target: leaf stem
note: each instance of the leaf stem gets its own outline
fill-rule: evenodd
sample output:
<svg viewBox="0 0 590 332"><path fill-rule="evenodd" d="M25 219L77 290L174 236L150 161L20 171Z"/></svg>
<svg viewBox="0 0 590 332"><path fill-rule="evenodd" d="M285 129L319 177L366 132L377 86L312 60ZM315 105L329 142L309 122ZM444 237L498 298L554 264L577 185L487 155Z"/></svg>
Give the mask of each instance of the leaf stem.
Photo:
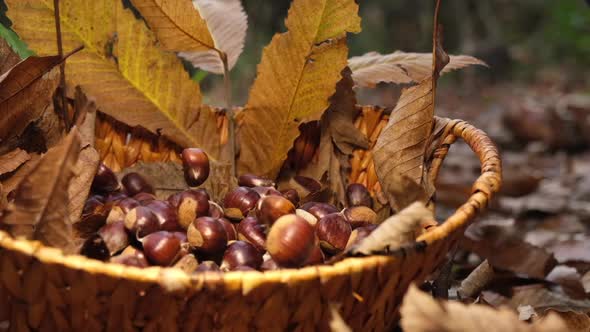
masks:
<svg viewBox="0 0 590 332"><path fill-rule="evenodd" d="M64 123L67 132L70 128L69 114L68 116L67 103L65 73L65 62L60 63L60 78L61 100L61 110ZM54 0L54 16L56 29L58 54L61 60L63 58L63 51L61 31L60 17L59 6L59 0Z"/></svg>
<svg viewBox="0 0 590 332"><path fill-rule="evenodd" d="M231 172L233 176L237 176L236 163L236 148L235 125L235 115L233 110L231 101L232 97L231 84L231 80L229 70L227 55L223 52L216 49L223 64L224 74L225 106L226 110L226 114L228 118L228 139L230 146L230 156Z"/></svg>

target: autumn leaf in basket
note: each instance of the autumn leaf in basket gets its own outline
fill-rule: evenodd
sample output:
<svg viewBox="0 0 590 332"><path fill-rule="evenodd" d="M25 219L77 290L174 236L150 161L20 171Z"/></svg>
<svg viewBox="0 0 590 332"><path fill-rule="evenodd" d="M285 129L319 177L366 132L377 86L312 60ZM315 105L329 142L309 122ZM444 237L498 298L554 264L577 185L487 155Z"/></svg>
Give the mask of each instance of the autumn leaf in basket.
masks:
<svg viewBox="0 0 590 332"><path fill-rule="evenodd" d="M437 16L439 5L438 1L434 17L434 25L431 75L416 86L405 89L402 93L395 108L392 112L388 123L377 140L373 153L377 175L392 207L399 211L413 201L404 197L410 192L417 192L411 188L416 186L409 181L417 183L427 194L417 194L425 203L433 192L433 188L427 183L425 158L427 149L432 139L430 138L434 125L434 110L436 83L441 71L449 61L449 57L442 48Z"/></svg>
<svg viewBox="0 0 590 332"><path fill-rule="evenodd" d="M346 66L347 58L346 32L360 32L360 18L357 13L359 7L353 0L294 0L285 23L288 32L275 35L263 53L261 62L258 67L258 75L251 89L248 102L239 119L239 131L240 153L238 161L239 173L254 173L272 178L276 177L294 141L299 134L298 127L303 122L319 119L329 105L328 98L333 95L342 70Z"/></svg>
<svg viewBox="0 0 590 332"><path fill-rule="evenodd" d="M144 21L135 17L131 10L124 8L121 1L60 0L63 48L68 49L84 44L85 50L70 58L66 66L67 83L72 86L79 85L85 94L92 97L101 111L132 127L141 126L156 134L162 134L182 146L198 146L208 151L212 158L219 158L223 150L219 143L219 135L216 124L215 112L202 110L199 86L190 79L181 62L175 55L160 49L153 32L149 30ZM56 40L53 5L53 1L33 0L7 0L7 16L13 21L13 28L32 50L41 55L56 53Z"/></svg>

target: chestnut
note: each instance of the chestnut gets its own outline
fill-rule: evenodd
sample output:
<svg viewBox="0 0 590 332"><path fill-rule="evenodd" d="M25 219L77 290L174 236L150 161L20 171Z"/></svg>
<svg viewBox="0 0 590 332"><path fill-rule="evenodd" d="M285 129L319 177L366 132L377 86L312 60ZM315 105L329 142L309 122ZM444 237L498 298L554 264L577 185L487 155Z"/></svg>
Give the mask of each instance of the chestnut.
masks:
<svg viewBox="0 0 590 332"><path fill-rule="evenodd" d="M331 254L336 254L344 250L349 239L352 229L350 225L341 213L332 213L320 219L316 227L316 233L320 242L321 248Z"/></svg>
<svg viewBox="0 0 590 332"><path fill-rule="evenodd" d="M365 206L369 208L373 207L372 206L372 199L370 193L364 185L357 183L353 183L348 185L346 192L346 197L347 203L349 207L360 206Z"/></svg>
<svg viewBox="0 0 590 332"><path fill-rule="evenodd" d="M153 201L157 200L157 198L154 194L143 192L142 192L133 196L134 199L138 201L141 205L146 205Z"/></svg>
<svg viewBox="0 0 590 332"><path fill-rule="evenodd" d="M323 264L325 260L325 256L320 246L318 241L315 242L311 252L304 264L305 265L316 265Z"/></svg>
<svg viewBox="0 0 590 332"><path fill-rule="evenodd" d="M252 174L243 174L238 177L238 185L240 186L251 187L274 187L275 185L274 181L271 180L266 178L260 177L256 175Z"/></svg>
<svg viewBox="0 0 590 332"><path fill-rule="evenodd" d="M261 196L255 191L250 188L244 187L238 187L233 190L227 193L224 198L224 210L227 216L234 219L247 216L249 212L255 208L257 203Z"/></svg>
<svg viewBox="0 0 590 332"><path fill-rule="evenodd" d="M206 191L202 189L196 190L188 190L181 193L178 198L178 203L177 207L178 211L178 217L180 225L185 229L198 217L206 216L209 211L209 196Z"/></svg>
<svg viewBox="0 0 590 332"><path fill-rule="evenodd" d="M151 263L162 266L170 266L176 259L180 250L180 241L172 233L164 231L159 231L150 234L141 239L145 255Z"/></svg>
<svg viewBox="0 0 590 332"><path fill-rule="evenodd" d="M281 196L270 195L260 199L257 205L256 214L259 221L267 225L271 225L280 217L284 215L291 214L295 213L295 206L287 199Z"/></svg>
<svg viewBox="0 0 590 332"><path fill-rule="evenodd" d="M319 220L323 218L325 216L332 213L336 213L340 211L334 206L328 203L314 202L309 202L305 204L300 208L307 211L313 215Z"/></svg>
<svg viewBox="0 0 590 332"><path fill-rule="evenodd" d="M281 192L284 197L288 199L296 206L298 205L300 201L300 197L298 193L295 189L290 188L285 190L284 190Z"/></svg>
<svg viewBox="0 0 590 332"><path fill-rule="evenodd" d="M213 254L222 252L225 248L227 244L227 235L224 226L217 220L213 218L204 216L206 217L200 217L194 220L189 226L187 232L188 240L192 247L196 249L199 252L207 254Z"/></svg>
<svg viewBox="0 0 590 332"><path fill-rule="evenodd" d="M233 270L240 266L248 266L254 269L258 269L263 262L262 253L256 249L253 245L247 242L243 241L233 241L227 248L224 254L221 266L221 270Z"/></svg>
<svg viewBox="0 0 590 332"><path fill-rule="evenodd" d="M120 200L113 203L111 210L107 218L107 223L111 223L119 221L124 221L127 213L132 209L139 206L139 202L132 198L128 197Z"/></svg>
<svg viewBox="0 0 590 332"><path fill-rule="evenodd" d="M306 220L311 225L315 227L316 223L317 225L318 218L317 218L312 214L305 210L301 209L296 209L296 214Z"/></svg>
<svg viewBox="0 0 590 332"><path fill-rule="evenodd" d="M378 226L379 225L367 225L369 226L365 226L359 227L353 230L346 245L345 250L349 250L352 247L357 244L373 232Z"/></svg>
<svg viewBox="0 0 590 332"><path fill-rule="evenodd" d="M94 195L90 197L86 200L86 201L83 208L82 215L86 215L90 214L95 213L101 210L104 205L104 202L98 198L100 196Z"/></svg>
<svg viewBox="0 0 590 332"><path fill-rule="evenodd" d="M252 187L251 189L257 192L260 196L261 197L270 196L268 195L282 196L282 193L275 188L273 187L265 187L259 186L257 187Z"/></svg>
<svg viewBox="0 0 590 332"><path fill-rule="evenodd" d="M157 217L153 213L151 209L147 207L143 206L137 206L128 212L124 220L124 224L129 233L133 235L136 239L140 239L152 233L160 230L160 225Z"/></svg>
<svg viewBox="0 0 590 332"><path fill-rule="evenodd" d="M217 219L223 217L224 215L224 211L222 207L218 204L212 201L209 201L209 210L208 214L209 216Z"/></svg>
<svg viewBox="0 0 590 332"><path fill-rule="evenodd" d="M262 264L260 266L260 270L263 271L269 271L276 270L280 269L280 266L271 258L273 257L269 257L269 258L264 260Z"/></svg>
<svg viewBox="0 0 590 332"><path fill-rule="evenodd" d="M129 239L123 221L118 221L108 224L107 224L100 228L97 233L103 240L110 254L113 255L118 252L122 250L129 245Z"/></svg>
<svg viewBox="0 0 590 332"><path fill-rule="evenodd" d="M149 263L145 257L144 253L130 246L129 246L120 254L111 258L110 262L115 263L142 268L148 267Z"/></svg>
<svg viewBox="0 0 590 332"><path fill-rule="evenodd" d="M160 226L160 229L166 231L179 231L183 229L179 223L178 216L176 211L168 202L164 201L154 200L144 206L148 207L157 218Z"/></svg>
<svg viewBox="0 0 590 332"><path fill-rule="evenodd" d="M362 205L356 206L345 208L342 213L353 229L358 227L370 225L377 223L377 215L371 208Z"/></svg>
<svg viewBox="0 0 590 332"><path fill-rule="evenodd" d="M199 264L198 260L196 258L193 254L187 254L178 260L172 267L180 269L189 274L196 270Z"/></svg>
<svg viewBox="0 0 590 332"><path fill-rule="evenodd" d="M114 203L128 197L125 193L121 192L112 192L114 193L110 193L105 199L105 204Z"/></svg>
<svg viewBox="0 0 590 332"><path fill-rule="evenodd" d="M130 172L124 176L121 180L126 193L130 196L133 196L143 192L146 193L153 194L155 193L153 187L144 177L139 174L135 172Z"/></svg>
<svg viewBox="0 0 590 332"><path fill-rule="evenodd" d="M194 272L204 272L211 271L213 272L220 271L220 269L218 265L213 261L202 261L204 262L200 263Z"/></svg>
<svg viewBox="0 0 590 332"><path fill-rule="evenodd" d="M118 180L114 172L103 163L101 162L99 165L91 186L92 191L102 193L106 193L115 191L119 189L120 185Z"/></svg>
<svg viewBox="0 0 590 332"><path fill-rule="evenodd" d="M226 232L227 237L227 241L234 241L238 239L238 234L236 229L234 225L230 221L225 218L222 217L217 219L223 226Z"/></svg>
<svg viewBox="0 0 590 332"><path fill-rule="evenodd" d="M259 251L264 252L266 249L266 239L265 226L259 223L259 221L254 217L246 217L237 225L238 239L240 240L248 242L255 246Z"/></svg>
<svg viewBox="0 0 590 332"><path fill-rule="evenodd" d="M183 166L184 176L185 180L188 185L193 187L198 186L205 182L209 175L210 170L210 166L208 157L206 153L201 149L197 148L187 148L182 151L181 156Z"/></svg>
<svg viewBox="0 0 590 332"><path fill-rule="evenodd" d="M106 261L110 256L109 250L101 236L97 234L94 234L84 241L80 251L81 254L87 257L103 261Z"/></svg>
<svg viewBox="0 0 590 332"><path fill-rule="evenodd" d="M289 214L279 218L273 225L270 230L267 237L267 248L270 255L280 266L291 267L298 267L304 264L313 250L315 239L314 228L304 219L294 214Z"/></svg>
<svg viewBox="0 0 590 332"><path fill-rule="evenodd" d="M234 267L233 271L244 271L242 272L249 271L257 271L257 270L249 266L239 266L235 268Z"/></svg>

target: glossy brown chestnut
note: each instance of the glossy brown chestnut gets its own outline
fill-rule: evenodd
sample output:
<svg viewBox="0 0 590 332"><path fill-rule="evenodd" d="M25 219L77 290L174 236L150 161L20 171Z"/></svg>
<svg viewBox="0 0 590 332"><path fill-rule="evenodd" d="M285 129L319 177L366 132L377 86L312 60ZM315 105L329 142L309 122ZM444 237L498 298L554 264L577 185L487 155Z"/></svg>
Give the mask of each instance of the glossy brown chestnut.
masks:
<svg viewBox="0 0 590 332"><path fill-rule="evenodd" d="M86 201L83 208L82 214L85 215L93 213L96 213L101 210L104 205L104 202L98 198L100 196L95 195L90 197L86 200Z"/></svg>
<svg viewBox="0 0 590 332"><path fill-rule="evenodd" d="M314 202L309 202L300 207L300 208L309 212L313 215L319 220L323 218L325 216L332 213L336 213L340 211L334 206L328 203Z"/></svg>
<svg viewBox="0 0 590 332"><path fill-rule="evenodd" d="M145 257L144 253L134 248L129 246L120 254L111 258L110 262L115 263L142 268L148 267L149 263Z"/></svg>
<svg viewBox="0 0 590 332"><path fill-rule="evenodd" d="M246 217L237 225L238 239L240 240L248 242L255 246L259 251L264 252L266 249L266 227L262 224L254 217Z"/></svg>
<svg viewBox="0 0 590 332"><path fill-rule="evenodd" d="M323 264L325 260L325 256L319 245L319 241L316 241L308 258L305 262L304 265L316 265Z"/></svg>
<svg viewBox="0 0 590 332"><path fill-rule="evenodd" d="M252 187L252 190L256 191L260 196L261 197L263 197L271 195L278 196L283 196L282 193L275 188L273 187L265 187L260 186L256 187Z"/></svg>
<svg viewBox="0 0 590 332"><path fill-rule="evenodd" d="M248 266L254 269L258 269L263 262L262 253L256 249L253 245L247 242L243 241L233 241L227 248L224 254L221 266L221 270L233 270L240 266Z"/></svg>
<svg viewBox="0 0 590 332"><path fill-rule="evenodd" d="M251 187L274 187L275 185L274 181L273 181L269 179L252 174L243 174L238 177L238 185L240 186Z"/></svg>
<svg viewBox="0 0 590 332"><path fill-rule="evenodd" d="M157 197L153 194L142 192L135 195L134 194L133 198L138 201L141 205L146 205L153 201L157 200Z"/></svg>
<svg viewBox="0 0 590 332"><path fill-rule="evenodd" d="M287 199L281 196L270 195L260 199L257 205L256 214L260 222L269 226L270 226L280 217L284 215L291 214L295 213L295 206Z"/></svg>
<svg viewBox="0 0 590 332"><path fill-rule="evenodd" d="M107 223L111 223L119 221L124 221L127 213L132 209L139 206L139 202L132 198L128 197L114 202L107 218Z"/></svg>
<svg viewBox="0 0 590 332"><path fill-rule="evenodd" d="M103 163L101 162L98 167L97 171L92 183L91 188L93 192L102 193L107 193L115 191L119 189L120 185L118 180L114 172Z"/></svg>
<svg viewBox="0 0 590 332"><path fill-rule="evenodd" d="M241 213L242 218L248 215L249 212L255 208L257 203L261 196L255 191L250 188L244 187L238 187L233 190L227 193L224 198L224 210L227 214L228 210L233 209L237 209L239 213Z"/></svg>
<svg viewBox="0 0 590 332"><path fill-rule="evenodd" d="M178 211L179 224L185 229L198 217L206 216L209 212L209 196L205 190L201 189L189 190L182 192L179 198L177 207Z"/></svg>
<svg viewBox="0 0 590 332"><path fill-rule="evenodd" d="M157 231L159 232L152 233L141 239L145 255L151 263L162 266L170 266L176 259L179 253L180 247L180 241L172 233L164 231Z"/></svg>
<svg viewBox="0 0 590 332"><path fill-rule="evenodd" d="M377 224L377 215L371 208L361 205L356 206L345 208L342 212L344 216L350 224L353 229L359 227L375 224Z"/></svg>
<svg viewBox="0 0 590 332"><path fill-rule="evenodd" d="M121 192L112 192L114 193L110 193L105 199L105 204L109 204L110 203L112 204L118 201L128 197L125 193Z"/></svg>
<svg viewBox="0 0 590 332"><path fill-rule="evenodd" d="M260 267L260 270L263 271L269 271L276 270L280 269L280 267L271 257L269 258L264 260Z"/></svg>
<svg viewBox="0 0 590 332"><path fill-rule="evenodd" d="M100 228L97 233L100 235L109 251L110 255L113 255L122 250L129 245L129 240L128 235L125 229L124 223L121 221L110 223Z"/></svg>
<svg viewBox="0 0 590 332"><path fill-rule="evenodd" d="M218 204L212 201L209 201L209 210L208 215L216 219L220 218L224 216L224 212L222 207Z"/></svg>
<svg viewBox="0 0 590 332"><path fill-rule="evenodd" d="M372 199L369 192L365 186L361 184L357 183L353 183L348 185L346 192L346 196L347 202L349 207L358 206L365 206L371 209L372 205Z"/></svg>
<svg viewBox="0 0 590 332"><path fill-rule="evenodd" d="M160 229L166 231L179 231L184 230L179 223L178 218L177 212L168 202L164 201L155 200L150 202L144 206L148 207L157 218L160 225Z"/></svg>
<svg viewBox="0 0 590 332"><path fill-rule="evenodd" d="M223 252L227 244L227 235L224 226L217 220L210 217L199 217L190 224L187 231L188 240L192 247L196 249L199 252L207 254L214 254Z"/></svg>
<svg viewBox="0 0 590 332"><path fill-rule="evenodd" d="M220 269L218 265L213 261L203 261L203 262L199 264L200 265L196 268L195 272L215 272L220 271Z"/></svg>
<svg viewBox="0 0 590 332"><path fill-rule="evenodd" d="M300 201L300 197L297 191L294 189L288 188L290 189L288 189L281 191L281 192L285 198L289 199L295 206L299 206L298 205Z"/></svg>
<svg viewBox="0 0 590 332"><path fill-rule="evenodd" d="M187 148L182 151L181 156L183 167L185 180L188 185L193 187L198 186L205 182L209 175L210 169L209 160L207 155L202 149L196 148Z"/></svg>
<svg viewBox="0 0 590 332"><path fill-rule="evenodd" d="M217 219L223 226L226 232L227 237L227 241L234 241L238 239L238 234L235 226L227 219L223 217Z"/></svg>
<svg viewBox="0 0 590 332"><path fill-rule="evenodd" d="M135 172L131 172L122 177L121 181L126 193L130 196L133 196L143 192L144 193L155 194L153 187L144 177L139 174Z"/></svg>
<svg viewBox="0 0 590 332"><path fill-rule="evenodd" d="M267 248L270 255L280 266L291 267L298 267L304 264L307 260L313 249L315 239L314 228L304 219L294 214L290 214L281 217L275 222L268 233L267 242Z"/></svg>
<svg viewBox="0 0 590 332"><path fill-rule="evenodd" d="M307 221L311 225L315 227L318 221L318 218L317 218L312 214L305 210L301 209L296 209L296 210L295 214L301 217Z"/></svg>
<svg viewBox="0 0 590 332"><path fill-rule="evenodd" d="M322 249L331 254L336 254L344 250L349 239L352 229L350 225L341 213L332 213L320 219L316 227L316 235L320 241L320 245Z"/></svg>
<svg viewBox="0 0 590 332"><path fill-rule="evenodd" d="M80 251L81 254L87 257L99 260L104 261L108 260L110 256L109 250L103 240L101 236L96 233L85 240Z"/></svg>
<svg viewBox="0 0 590 332"><path fill-rule="evenodd" d="M137 206L128 212L125 217L124 222L125 227L131 235L135 237L136 239L140 239L150 234L160 230L160 224L150 208L143 206Z"/></svg>

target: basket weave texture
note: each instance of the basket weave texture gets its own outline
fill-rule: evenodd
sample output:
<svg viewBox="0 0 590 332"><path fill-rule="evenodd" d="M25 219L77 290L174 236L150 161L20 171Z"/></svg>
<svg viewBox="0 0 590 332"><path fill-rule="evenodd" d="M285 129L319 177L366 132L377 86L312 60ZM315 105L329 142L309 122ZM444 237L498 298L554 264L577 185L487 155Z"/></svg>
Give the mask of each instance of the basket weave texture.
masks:
<svg viewBox="0 0 590 332"><path fill-rule="evenodd" d="M444 262L446 254L456 245L457 241L477 213L485 208L494 193L498 191L501 181L501 161L496 147L484 132L460 120L451 120L446 123L440 143L429 158L429 175L434 180L451 145L460 137L470 146L481 162L481 174L474 184L471 197L441 225L423 235L411 246L398 250L394 255L347 258L333 265L319 266L263 272L202 273L190 276L179 270L154 267L142 269L88 259L82 256L65 256L57 249L45 247L39 242L12 239L8 234L0 231L0 325L10 323L10 331L26 331L40 329L50 331L134 331L138 330L151 331L306 331L327 330L330 317L330 303L340 304L340 313L354 331L387 331L398 321L398 311L404 294L411 282L421 282Z"/></svg>

